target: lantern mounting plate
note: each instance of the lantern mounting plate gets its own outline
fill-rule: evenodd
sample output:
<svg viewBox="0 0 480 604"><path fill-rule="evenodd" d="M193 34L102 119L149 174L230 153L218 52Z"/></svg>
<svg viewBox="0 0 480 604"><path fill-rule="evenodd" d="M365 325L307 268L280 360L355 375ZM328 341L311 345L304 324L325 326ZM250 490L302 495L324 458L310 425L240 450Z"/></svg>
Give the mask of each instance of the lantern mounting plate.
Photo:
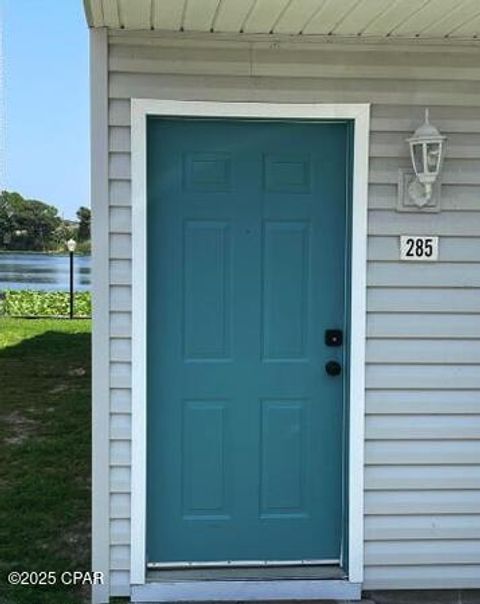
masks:
<svg viewBox="0 0 480 604"><path fill-rule="evenodd" d="M425 198L425 189L418 180L415 173L411 170L400 169L398 177L398 186L397 211L402 212L415 212L438 213L441 209L441 185L440 178L436 180L432 187L432 193L429 199Z"/></svg>

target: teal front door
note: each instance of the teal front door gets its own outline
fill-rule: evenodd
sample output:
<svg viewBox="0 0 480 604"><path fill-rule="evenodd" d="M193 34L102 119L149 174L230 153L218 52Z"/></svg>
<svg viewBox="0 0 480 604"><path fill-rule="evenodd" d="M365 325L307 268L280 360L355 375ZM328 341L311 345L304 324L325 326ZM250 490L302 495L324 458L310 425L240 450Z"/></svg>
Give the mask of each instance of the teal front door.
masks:
<svg viewBox="0 0 480 604"><path fill-rule="evenodd" d="M148 246L147 487L147 562L296 561L338 561L340 557L344 511L344 404L346 384L346 254L348 234L349 124L344 122L301 122L175 119L149 118L147 131Z"/></svg>

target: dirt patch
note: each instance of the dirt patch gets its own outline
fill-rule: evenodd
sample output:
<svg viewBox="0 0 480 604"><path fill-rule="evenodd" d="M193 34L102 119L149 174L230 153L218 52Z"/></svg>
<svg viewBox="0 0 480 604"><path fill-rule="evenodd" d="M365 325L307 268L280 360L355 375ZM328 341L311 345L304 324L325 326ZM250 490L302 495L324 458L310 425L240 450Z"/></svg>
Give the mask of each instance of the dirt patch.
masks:
<svg viewBox="0 0 480 604"><path fill-rule="evenodd" d="M22 415L19 411L13 411L13 412L2 417L2 421L7 427L9 434L4 439L5 444L10 445L19 445L23 443L36 432L37 424L35 421Z"/></svg>
<svg viewBox="0 0 480 604"><path fill-rule="evenodd" d="M68 371L68 375L74 377L81 377L87 374L86 369L79 367L80 368L75 368Z"/></svg>
<svg viewBox="0 0 480 604"><path fill-rule="evenodd" d="M81 563L77 570L87 571L90 570L90 552L91 528L89 520L80 520L71 525L68 530L58 535L58 543L55 549L56 553L63 554L65 557L72 558L71 563L73 565Z"/></svg>
<svg viewBox="0 0 480 604"><path fill-rule="evenodd" d="M60 393L65 391L70 387L66 384L61 384L57 385L48 391L52 394L55 394Z"/></svg>

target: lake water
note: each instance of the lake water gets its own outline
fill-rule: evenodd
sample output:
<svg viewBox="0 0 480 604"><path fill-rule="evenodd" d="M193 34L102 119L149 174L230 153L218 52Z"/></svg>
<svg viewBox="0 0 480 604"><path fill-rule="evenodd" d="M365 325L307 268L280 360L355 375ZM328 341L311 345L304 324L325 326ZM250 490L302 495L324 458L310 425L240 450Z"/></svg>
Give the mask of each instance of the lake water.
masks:
<svg viewBox="0 0 480 604"><path fill-rule="evenodd" d="M8 253L0 253L0 292L9 289L56 290L69 290L69 255L54 255L38 253ZM83 291L90 290L91 276L91 256L74 256L74 286L76 291Z"/></svg>

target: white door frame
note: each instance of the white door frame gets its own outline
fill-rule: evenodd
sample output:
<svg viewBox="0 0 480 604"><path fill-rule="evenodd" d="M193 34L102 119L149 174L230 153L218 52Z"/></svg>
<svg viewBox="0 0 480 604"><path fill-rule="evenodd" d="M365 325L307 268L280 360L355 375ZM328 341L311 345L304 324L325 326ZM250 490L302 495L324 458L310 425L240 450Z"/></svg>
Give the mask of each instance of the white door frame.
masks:
<svg viewBox="0 0 480 604"><path fill-rule="evenodd" d="M213 102L131 99L132 204L132 356L133 362L132 385L131 548L131 585L144 585L146 577L146 412L147 310L146 306L147 262L146 126L147 116L241 118L300 119L348 119L354 122L352 205L351 276L349 375L350 384L349 399L348 528L348 583L361 584L363 580L363 516L364 448L365 364L367 202L368 186L369 104L301 104Z"/></svg>

